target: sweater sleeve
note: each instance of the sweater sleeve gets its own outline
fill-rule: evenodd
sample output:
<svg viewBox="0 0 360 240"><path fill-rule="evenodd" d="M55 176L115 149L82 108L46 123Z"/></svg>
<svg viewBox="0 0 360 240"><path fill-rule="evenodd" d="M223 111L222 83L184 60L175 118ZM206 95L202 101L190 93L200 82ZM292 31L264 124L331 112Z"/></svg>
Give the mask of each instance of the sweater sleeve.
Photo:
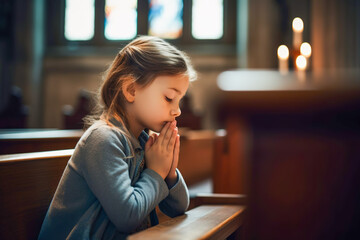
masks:
<svg viewBox="0 0 360 240"><path fill-rule="evenodd" d="M169 194L159 205L160 210L170 217L175 217L185 213L189 205L189 193L185 182L179 170L177 169L176 169L178 177L177 183L169 190Z"/></svg>
<svg viewBox="0 0 360 240"><path fill-rule="evenodd" d="M124 152L124 146L115 133L110 131L106 131L94 130L89 136L83 149L84 160L82 166L82 173L90 189L99 201L110 220L120 232L132 232L143 220L169 193L166 183L155 171L146 168L142 173L138 181L132 187L127 164L124 160L127 156Z"/></svg>

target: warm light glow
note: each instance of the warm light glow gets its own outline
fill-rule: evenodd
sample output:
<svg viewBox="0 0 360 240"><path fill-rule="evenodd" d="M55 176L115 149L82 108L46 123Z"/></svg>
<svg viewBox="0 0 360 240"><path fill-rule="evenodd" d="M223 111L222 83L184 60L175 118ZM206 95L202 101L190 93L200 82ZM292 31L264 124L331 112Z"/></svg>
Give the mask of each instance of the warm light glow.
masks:
<svg viewBox="0 0 360 240"><path fill-rule="evenodd" d="M298 17L297 17L293 19L292 26L294 31L297 32L302 32L304 27L304 25L302 19Z"/></svg>
<svg viewBox="0 0 360 240"><path fill-rule="evenodd" d="M149 0L149 6L150 6L148 19L149 23L149 35L156 36L163 38L170 39L175 39L181 37L183 30L183 0L174 0L170 1L166 0Z"/></svg>
<svg viewBox="0 0 360 240"><path fill-rule="evenodd" d="M192 36L196 39L219 39L223 37L224 31L224 24L223 20L224 8L224 0L193 0L192 3Z"/></svg>
<svg viewBox="0 0 360 240"><path fill-rule="evenodd" d="M280 47L279 45L277 52L278 56L280 59L284 59L284 60L288 59L289 55L289 50L287 46L285 45L281 45Z"/></svg>
<svg viewBox="0 0 360 240"><path fill-rule="evenodd" d="M296 59L296 65L299 70L305 70L307 65L307 61L305 57L303 55L299 55Z"/></svg>
<svg viewBox="0 0 360 240"><path fill-rule="evenodd" d="M86 41L92 39L94 36L94 29L95 9L94 11L95 5L94 0L66 0L65 5L65 18L64 35L67 40L74 41Z"/></svg>
<svg viewBox="0 0 360 240"><path fill-rule="evenodd" d="M239 70L225 71L219 74L217 80L217 84L220 89L224 91L282 91L294 90L299 89L297 85L292 83L298 79L298 76L292 73L291 72L285 75L279 75L279 72L271 70L258 70L250 71L243 69L245 70Z"/></svg>
<svg viewBox="0 0 360 240"><path fill-rule="evenodd" d="M300 51L301 54L308 58L310 57L312 52L311 45L309 43L305 42L301 44Z"/></svg>
<svg viewBox="0 0 360 240"><path fill-rule="evenodd" d="M137 14L138 16L137 7L137 0L105 0L105 21L104 28L105 26L104 32L105 38L111 40L126 40L135 38L137 34Z"/></svg>

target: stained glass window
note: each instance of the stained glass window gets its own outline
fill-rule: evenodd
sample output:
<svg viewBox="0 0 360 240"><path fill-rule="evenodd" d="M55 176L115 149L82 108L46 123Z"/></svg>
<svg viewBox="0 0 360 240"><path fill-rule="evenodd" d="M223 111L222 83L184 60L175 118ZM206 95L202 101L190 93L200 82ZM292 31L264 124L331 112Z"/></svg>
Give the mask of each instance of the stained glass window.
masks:
<svg viewBox="0 0 360 240"><path fill-rule="evenodd" d="M220 39L223 35L223 0L193 0L192 11L192 34L194 38L199 39Z"/></svg>
<svg viewBox="0 0 360 240"><path fill-rule="evenodd" d="M66 0L65 15L65 25L64 34L66 39L71 40L90 40L94 35L94 13L95 15L94 6L94 0Z"/></svg>
<svg viewBox="0 0 360 240"><path fill-rule="evenodd" d="M132 39L136 37L137 33L137 0L106 0L105 5L105 31L104 33L106 38L110 40L123 40Z"/></svg>
<svg viewBox="0 0 360 240"><path fill-rule="evenodd" d="M182 35L183 27L183 22L182 18L183 10L183 0L149 0L150 11L149 12L149 35L151 35L169 39L174 39L178 38Z"/></svg>

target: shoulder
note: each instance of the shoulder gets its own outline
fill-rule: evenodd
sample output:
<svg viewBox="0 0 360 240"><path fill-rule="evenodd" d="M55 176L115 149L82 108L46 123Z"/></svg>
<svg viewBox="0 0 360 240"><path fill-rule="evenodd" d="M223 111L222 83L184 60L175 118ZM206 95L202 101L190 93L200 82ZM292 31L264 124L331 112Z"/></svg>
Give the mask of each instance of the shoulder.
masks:
<svg viewBox="0 0 360 240"><path fill-rule="evenodd" d="M79 142L80 146L88 148L96 148L100 150L103 147L109 145L116 145L122 147L124 151L128 148L129 144L127 139L120 129L115 126L110 126L104 120L99 120L94 123L90 128L85 131Z"/></svg>

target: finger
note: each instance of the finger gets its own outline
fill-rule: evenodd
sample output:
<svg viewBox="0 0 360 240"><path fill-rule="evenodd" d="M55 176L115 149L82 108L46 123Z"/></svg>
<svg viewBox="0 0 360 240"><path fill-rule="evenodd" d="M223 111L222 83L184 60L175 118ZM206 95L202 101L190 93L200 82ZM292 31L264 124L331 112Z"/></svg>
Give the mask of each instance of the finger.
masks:
<svg viewBox="0 0 360 240"><path fill-rule="evenodd" d="M171 123L169 122L167 122L161 130L158 138L159 139L159 143L162 143L165 135L166 135L166 133Z"/></svg>
<svg viewBox="0 0 360 240"><path fill-rule="evenodd" d="M168 145L170 140L173 133L174 127L175 129L176 121L173 121L168 127L166 132L164 136L163 135L162 144L165 147L169 146Z"/></svg>
<svg viewBox="0 0 360 240"><path fill-rule="evenodd" d="M174 171L175 173L175 169L176 169L179 162L180 146L180 136L178 135L176 135L176 138L174 150L174 157L173 162L171 167L171 171Z"/></svg>
<svg viewBox="0 0 360 240"><path fill-rule="evenodd" d="M174 156L173 165L174 169L176 169L178 164L180 149L180 137L177 133L176 140L174 150Z"/></svg>
<svg viewBox="0 0 360 240"><path fill-rule="evenodd" d="M159 136L158 134L154 134L154 142L156 142Z"/></svg>
<svg viewBox="0 0 360 240"><path fill-rule="evenodd" d="M159 135L155 133L151 135L153 139L153 144L155 144L157 140L158 136Z"/></svg>
<svg viewBox="0 0 360 240"><path fill-rule="evenodd" d="M168 144L168 146L167 146L169 151L173 151L177 136L177 132L178 132L177 128L176 128L172 130L172 134Z"/></svg>
<svg viewBox="0 0 360 240"><path fill-rule="evenodd" d="M153 135L152 137L151 135L145 145L145 149L147 150L148 149L153 145L154 141Z"/></svg>

